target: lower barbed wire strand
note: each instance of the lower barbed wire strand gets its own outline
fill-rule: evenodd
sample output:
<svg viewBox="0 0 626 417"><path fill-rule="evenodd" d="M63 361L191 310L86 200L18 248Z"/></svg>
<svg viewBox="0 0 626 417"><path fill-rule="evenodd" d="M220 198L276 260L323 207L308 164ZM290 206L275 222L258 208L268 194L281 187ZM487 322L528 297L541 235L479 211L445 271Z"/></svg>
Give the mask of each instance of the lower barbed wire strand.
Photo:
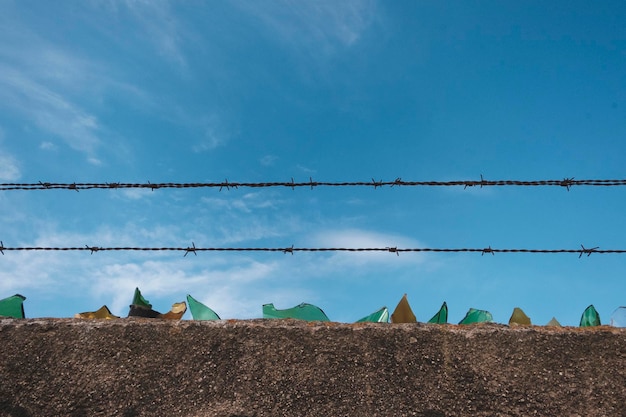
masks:
<svg viewBox="0 0 626 417"><path fill-rule="evenodd" d="M355 248L345 247L277 247L195 247L195 245L191 247L110 247L90 246L78 247L74 246L66 247L46 247L36 246L14 247L1 245L0 252L9 251L90 251L91 253L107 251L159 251L198 252L281 252L285 253L304 252L379 252L408 253L412 252L457 253L467 252L484 254L509 253L555 254L559 253L594 254L621 254L626 253L626 249L599 249L599 247L587 248L581 245L581 249L545 249L511 248L498 249L489 247L485 248L408 248L386 247Z"/></svg>

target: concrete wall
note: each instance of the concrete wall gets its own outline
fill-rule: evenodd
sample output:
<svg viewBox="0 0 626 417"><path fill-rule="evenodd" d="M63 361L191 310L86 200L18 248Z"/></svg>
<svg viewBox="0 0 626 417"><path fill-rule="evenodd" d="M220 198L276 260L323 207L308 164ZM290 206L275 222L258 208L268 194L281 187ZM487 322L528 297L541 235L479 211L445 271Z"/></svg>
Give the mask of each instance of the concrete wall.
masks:
<svg viewBox="0 0 626 417"><path fill-rule="evenodd" d="M411 416L432 417L455 416L626 416L626 330L604 327L589 329L532 327L513 329L499 325L460 326L368 324L310 324L293 321L235 321L207 322L124 319L109 321L65 319L0 320L0 416L218 416L223 417L298 416Z"/></svg>

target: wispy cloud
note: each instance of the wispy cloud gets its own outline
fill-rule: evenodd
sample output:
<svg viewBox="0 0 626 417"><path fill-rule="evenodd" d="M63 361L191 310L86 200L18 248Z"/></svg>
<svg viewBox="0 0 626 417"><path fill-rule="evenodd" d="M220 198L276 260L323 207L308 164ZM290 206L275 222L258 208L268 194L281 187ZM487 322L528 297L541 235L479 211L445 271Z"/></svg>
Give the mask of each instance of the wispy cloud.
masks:
<svg viewBox="0 0 626 417"><path fill-rule="evenodd" d="M10 154L6 151L0 146L0 180L9 181L14 181L20 178L21 174L18 162L14 156ZM0 144L4 138L4 131L0 127Z"/></svg>
<svg viewBox="0 0 626 417"><path fill-rule="evenodd" d="M41 143L39 147L42 150L54 150L56 149L56 145L51 142L47 141L45 141Z"/></svg>
<svg viewBox="0 0 626 417"><path fill-rule="evenodd" d="M226 142L226 138L217 134L215 130L211 127L208 127L206 131L203 139L192 147L193 151L199 153L213 150L221 146Z"/></svg>
<svg viewBox="0 0 626 417"><path fill-rule="evenodd" d="M259 159L260 164L263 166L270 167L268 166L273 166L278 159L279 158L275 155L266 155Z"/></svg>
<svg viewBox="0 0 626 417"><path fill-rule="evenodd" d="M203 197L202 202L208 206L215 208L231 210L236 210L245 213L250 213L254 210L265 209L276 209L283 202L275 196L256 192L249 192L238 198Z"/></svg>
<svg viewBox="0 0 626 417"><path fill-rule="evenodd" d="M187 67L187 61L182 49L183 37L183 26L179 23L171 9L169 1L160 1L156 2L139 0L126 0L121 3L130 11L134 19L140 24L142 29L145 34L145 39L152 44L159 55L183 69ZM119 11L119 8L114 7L109 10Z"/></svg>
<svg viewBox="0 0 626 417"><path fill-rule="evenodd" d="M403 248L424 247L421 243L415 239L400 235L384 233L360 229L332 229L319 232L311 236L311 244L323 247L348 248ZM392 252L342 252L333 254L329 258L329 264L334 268L357 267L363 267L376 265L395 266L411 264L422 264L427 256L417 253L404 253L398 256Z"/></svg>
<svg viewBox="0 0 626 417"><path fill-rule="evenodd" d="M16 159L12 156L3 152L4 151L0 150L0 180L9 181L15 181L21 177L21 173Z"/></svg>
<svg viewBox="0 0 626 417"><path fill-rule="evenodd" d="M314 174L318 171L316 170L299 164L295 166L298 170L306 174Z"/></svg>
<svg viewBox="0 0 626 417"><path fill-rule="evenodd" d="M293 256L280 254L206 253L186 257L174 252L100 252L92 254L85 252L7 252L3 260L4 267L0 273L0 293L36 294L30 301L41 302L43 296L49 298L68 291L80 294L82 300L93 298L105 303L118 315L126 315L134 288L138 286L158 311L168 311L172 303L182 301L188 293L208 305L224 318L252 318L261 316L261 305L270 301L289 307L303 301L313 302L322 296L306 284L312 279L322 279L339 274L354 276L363 276L377 270L388 271L396 267L417 266L426 259L418 254L404 254L398 257L391 253L367 254L338 253L327 256L323 254L297 254ZM140 246L171 245L181 231L175 227L140 227L130 224L117 227L107 226L90 233L60 232L51 226L43 229L34 240L18 244L38 246L74 246L85 242L90 245L111 246ZM328 247L369 247L418 245L415 240L399 235L392 235L358 229L323 230L313 235L307 243ZM56 309L58 315L71 316L79 311L77 306L67 305ZM237 226L232 226L229 233L236 233ZM250 230L246 229L246 238L250 238ZM82 308L98 308L100 304Z"/></svg>
<svg viewBox="0 0 626 417"><path fill-rule="evenodd" d="M224 318L240 317L239 318L259 317L260 306L269 289L260 289L251 284L266 279L274 272L276 266L271 262L258 262L242 256L235 261L223 264L209 262L212 266L202 269L198 268L198 263L188 259L182 259L163 261L148 261L137 263L115 263L95 272L93 293L111 299L112 310L122 314L127 312L129 301L135 287L139 287L144 295L151 301L150 297L162 299L169 297L177 297L168 303L183 301L187 293L203 301ZM171 305L153 302L154 308L160 311L167 311Z"/></svg>
<svg viewBox="0 0 626 417"><path fill-rule="evenodd" d="M250 0L246 0L235 3L243 10L258 18L266 27L270 29L281 42L290 43L296 47L314 47L318 51L326 53L332 52L338 47L348 47L359 41L362 33L371 24L375 14L376 6L375 2L370 0L357 0L336 2L326 0L311 2L303 2L287 0L277 1L269 3Z"/></svg>
<svg viewBox="0 0 626 417"><path fill-rule="evenodd" d="M61 138L70 146L75 149L86 153L90 156L94 154L100 142L98 136L99 124L96 117L73 103L61 94L34 80L27 77L20 72L6 66L0 66L0 106L16 112L25 119L33 121L40 129L53 134Z"/></svg>

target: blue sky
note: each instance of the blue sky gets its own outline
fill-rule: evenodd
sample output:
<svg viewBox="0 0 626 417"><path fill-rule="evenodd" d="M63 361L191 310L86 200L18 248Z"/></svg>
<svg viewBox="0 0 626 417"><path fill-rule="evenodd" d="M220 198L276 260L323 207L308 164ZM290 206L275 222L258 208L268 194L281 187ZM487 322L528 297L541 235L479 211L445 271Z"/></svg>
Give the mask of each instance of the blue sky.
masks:
<svg viewBox="0 0 626 417"><path fill-rule="evenodd" d="M411 181L489 180L598 179L626 178L626 6L623 2L367 1L113 1L53 2L0 0L0 182L195 182L338 181L402 180ZM553 187L321 188L210 189L0 191L0 238L6 246L111 246L288 247L384 247L576 249L580 246L625 250L624 187ZM514 307L521 306L536 324L545 324L554 316L564 324L575 325L588 304L594 304L606 324L615 308L626 303L626 255L526 254L481 254L299 253L203 253L184 257L179 252L6 252L0 259L0 298L21 292L28 317L69 317L107 304L115 314L126 316L135 286L161 312L190 293L225 318L261 317L261 304L272 302L283 309L306 301L320 306L333 321L354 321L385 305L392 309L405 292L419 320L427 321L446 300L454 323L471 307L490 310L497 322L506 323Z"/></svg>

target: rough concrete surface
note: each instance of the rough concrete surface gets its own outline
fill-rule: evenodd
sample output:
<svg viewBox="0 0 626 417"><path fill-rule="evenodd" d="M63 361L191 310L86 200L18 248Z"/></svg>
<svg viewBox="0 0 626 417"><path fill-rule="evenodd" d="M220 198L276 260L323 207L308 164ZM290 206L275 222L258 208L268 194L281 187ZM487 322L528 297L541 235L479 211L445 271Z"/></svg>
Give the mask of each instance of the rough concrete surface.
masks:
<svg viewBox="0 0 626 417"><path fill-rule="evenodd" d="M247 417L276 416L415 416L426 417L471 416L626 416L626 329L603 327L582 329L533 327L509 328L503 325L349 324L265 320L205 322L146 319L94 320L65 319L0 319L0 416L190 416Z"/></svg>

